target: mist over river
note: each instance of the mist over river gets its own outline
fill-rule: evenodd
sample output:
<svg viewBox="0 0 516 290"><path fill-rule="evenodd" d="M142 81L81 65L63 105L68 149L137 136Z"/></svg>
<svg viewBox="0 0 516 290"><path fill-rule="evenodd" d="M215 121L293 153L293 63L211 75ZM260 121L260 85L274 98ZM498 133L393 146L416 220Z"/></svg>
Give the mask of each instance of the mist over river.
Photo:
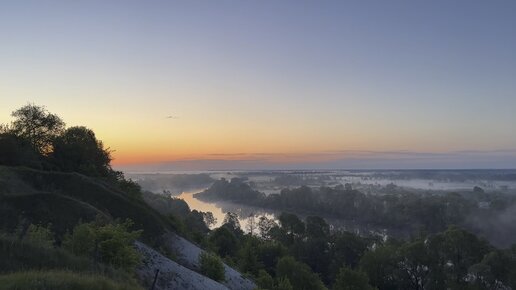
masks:
<svg viewBox="0 0 516 290"><path fill-rule="evenodd" d="M193 195L206 189L199 189L195 190L184 191L180 194L172 197L182 199L189 205L190 209L205 212L211 212L216 219L216 223L210 227L213 228L220 227L223 223L226 213L231 212L237 214L241 228L245 232L249 232L248 225L250 217L254 217L257 223L260 216L264 216L277 222L277 218L282 212L275 210L249 206L227 202L218 201L214 202L203 201L194 197ZM391 236L402 238L408 237L410 233L409 231L391 228L390 229L358 223L355 221L350 221L323 216L330 226L330 228L348 231L361 235L376 235L384 237ZM304 219L307 215L297 212L293 212ZM258 232L253 233L258 235Z"/></svg>
<svg viewBox="0 0 516 290"><path fill-rule="evenodd" d="M277 206L258 207L247 204L214 199L196 199L194 195L207 189L217 180L240 180L254 189L267 195L278 194L284 189L290 190L305 186L315 190L322 188L350 187L370 196L382 196L394 194L405 198L414 194L421 196L444 196L451 193L475 200L473 207L488 210L493 200L494 212L500 197L509 203L512 197L516 197L516 170L284 170L278 171L264 170L262 171L201 171L169 172L126 172L127 176L139 183L143 190L182 199L187 203L191 210L211 212L216 220L212 228L222 225L227 212L237 213L242 231L246 231L250 216L256 219L264 215L269 218L275 218L282 212L273 209ZM405 238L418 231L414 228L410 229L405 225L393 223L389 225L375 225L360 221L360 212L357 218L345 219L320 212L312 213L287 208L283 211L288 211L304 218L309 215L318 215L324 218L332 228L344 230L363 235L375 235ZM464 224L467 228L489 239L493 244L506 246L505 239L500 238L502 233L506 235L508 226L512 225L515 218L514 210L510 207L499 211L499 216L492 215L488 219L484 214L466 217ZM479 194L485 197L478 198ZM513 238L507 240L512 242Z"/></svg>

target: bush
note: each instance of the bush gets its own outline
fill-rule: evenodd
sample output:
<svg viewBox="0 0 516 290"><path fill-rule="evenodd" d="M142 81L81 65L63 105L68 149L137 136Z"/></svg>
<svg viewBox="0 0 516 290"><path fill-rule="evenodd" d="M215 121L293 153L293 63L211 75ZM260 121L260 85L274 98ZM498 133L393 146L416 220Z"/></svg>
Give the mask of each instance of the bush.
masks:
<svg viewBox="0 0 516 290"><path fill-rule="evenodd" d="M225 271L224 266L220 258L216 255L204 252L199 255L200 272L204 275L216 281L225 281Z"/></svg>
<svg viewBox="0 0 516 290"><path fill-rule="evenodd" d="M63 247L77 255L90 257L95 259L99 259L103 263L111 265L117 268L122 268L128 270L133 270L140 260L140 256L133 246L133 242L140 236L141 231L130 231L129 229L132 225L131 220L126 220L124 223L102 224L98 221L91 223L77 225L74 229L71 235L67 235L63 243Z"/></svg>
<svg viewBox="0 0 516 290"><path fill-rule="evenodd" d="M25 232L24 240L31 243L47 248L52 248L55 242L54 235L50 229L51 225L49 224L46 228L40 225L36 225L32 224L28 228L26 234Z"/></svg>

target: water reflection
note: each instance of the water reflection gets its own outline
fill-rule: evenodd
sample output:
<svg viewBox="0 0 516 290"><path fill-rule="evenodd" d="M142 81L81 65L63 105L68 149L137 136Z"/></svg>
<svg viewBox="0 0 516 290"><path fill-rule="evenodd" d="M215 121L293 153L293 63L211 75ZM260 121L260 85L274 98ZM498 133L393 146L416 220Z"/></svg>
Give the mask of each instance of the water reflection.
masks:
<svg viewBox="0 0 516 290"><path fill-rule="evenodd" d="M213 229L222 225L226 212L230 212L237 213L242 230L247 231L248 220L252 216L256 217L265 216L268 218L276 219L275 214L280 214L273 211L255 207L247 206L226 202L205 202L193 197L194 194L202 191L205 189L198 189L200 190L186 191L174 197L182 199L188 204L191 210L196 210L206 212L211 212L216 219L216 223L212 227Z"/></svg>
<svg viewBox="0 0 516 290"><path fill-rule="evenodd" d="M193 197L194 194L205 190L200 188L199 190L185 191L176 197L184 200L189 206L191 210L196 210L206 212L211 212L216 219L216 224L211 227L212 229L221 226L227 212L232 212L237 214L239 219L240 224L243 231L248 232L247 227L250 216L258 217L263 216L276 220L281 212L272 210L226 202L205 202ZM342 230L354 233L363 236L375 235L385 238L389 236L400 238L406 238L410 236L410 231L406 229L387 228L355 222L357 221L337 219L323 216L326 220L332 229ZM305 219L307 215L296 213L301 219Z"/></svg>

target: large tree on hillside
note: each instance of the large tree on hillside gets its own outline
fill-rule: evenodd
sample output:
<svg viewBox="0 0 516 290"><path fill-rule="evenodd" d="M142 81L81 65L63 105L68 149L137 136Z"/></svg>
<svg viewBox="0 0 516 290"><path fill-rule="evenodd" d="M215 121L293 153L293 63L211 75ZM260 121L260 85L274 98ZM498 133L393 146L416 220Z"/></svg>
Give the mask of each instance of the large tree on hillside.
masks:
<svg viewBox="0 0 516 290"><path fill-rule="evenodd" d="M46 155L52 151L52 143L56 137L62 133L65 127L65 124L60 117L47 111L45 107L32 104L28 104L11 113L15 119L9 127L8 131L13 134L28 141L36 152Z"/></svg>
<svg viewBox="0 0 516 290"><path fill-rule="evenodd" d="M54 150L51 156L57 165L64 171L73 171L92 176L107 176L111 171L110 163L111 159L109 150L104 148L103 143L97 139L93 131L85 127L69 127L64 133L56 138L53 143Z"/></svg>

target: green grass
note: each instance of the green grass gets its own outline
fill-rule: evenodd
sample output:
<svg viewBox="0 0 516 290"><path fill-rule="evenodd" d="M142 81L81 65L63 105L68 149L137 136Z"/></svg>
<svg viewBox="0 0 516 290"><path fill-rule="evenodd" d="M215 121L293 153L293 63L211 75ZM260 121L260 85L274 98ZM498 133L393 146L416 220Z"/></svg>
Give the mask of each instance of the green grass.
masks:
<svg viewBox="0 0 516 290"><path fill-rule="evenodd" d="M0 166L0 232L15 232L19 226L31 224L50 225L55 237L57 246L61 243L64 234L72 231L73 227L80 222L93 221L98 214L111 219L132 219L135 229L143 229L142 239L145 243L159 247L162 234L167 230L173 229L173 225L164 217L145 203L143 199L137 196L124 193L116 185L102 179L89 177L79 174L37 170L24 167L12 167ZM0 234L0 289L140 289L133 274L94 262L88 258L76 256L64 249L48 247L21 241L14 235Z"/></svg>
<svg viewBox="0 0 516 290"><path fill-rule="evenodd" d="M50 223L54 225L53 229L59 236L70 230L80 220L86 222L92 220L94 216L100 212L112 218L130 218L134 223L135 229L144 229L141 239L150 244L155 244L165 230L173 228L168 221L144 202L143 199L126 194L105 180L87 177L81 174L35 170L23 167L10 167L0 166L0 205L12 209L0 213L0 218L4 215L3 219L12 218L12 212L21 213L33 223Z"/></svg>
<svg viewBox="0 0 516 290"><path fill-rule="evenodd" d="M0 274L5 274L22 271L37 271L64 270L85 273L92 275L101 275L117 281L134 281L133 277L129 274L121 270L117 270L101 264L95 263L88 258L76 256L69 252L59 248L47 248L32 243L22 242L12 236L0 235L0 270Z"/></svg>
<svg viewBox="0 0 516 290"><path fill-rule="evenodd" d="M92 289L113 290L129 290L144 289L135 284L127 282L117 282L101 275L77 273L68 271L28 271L24 272L20 272L3 275L0 275L0 289L21 290L76 290L88 290Z"/></svg>

